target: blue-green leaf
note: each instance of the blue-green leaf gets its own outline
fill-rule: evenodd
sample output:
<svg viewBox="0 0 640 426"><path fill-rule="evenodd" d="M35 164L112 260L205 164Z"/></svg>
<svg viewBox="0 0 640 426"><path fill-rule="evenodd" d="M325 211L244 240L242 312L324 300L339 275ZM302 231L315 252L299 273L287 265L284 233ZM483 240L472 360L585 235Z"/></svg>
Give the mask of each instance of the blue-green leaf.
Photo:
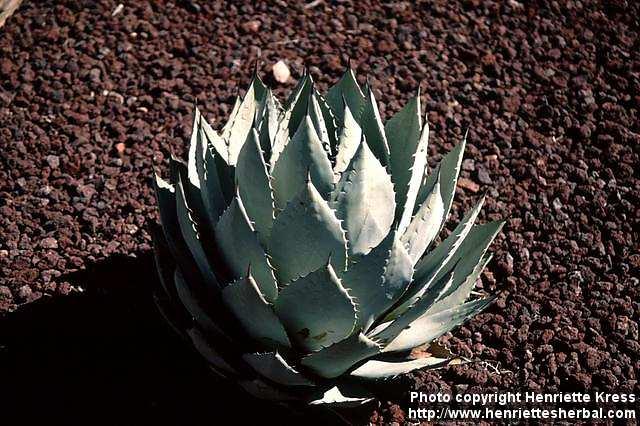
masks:
<svg viewBox="0 0 640 426"><path fill-rule="evenodd" d="M205 149L209 147L214 150L215 154L213 155L219 155L226 163L228 159L228 148L224 140L211 126L200 112L200 129L204 134L206 143L204 143Z"/></svg>
<svg viewBox="0 0 640 426"><path fill-rule="evenodd" d="M341 125L344 120L344 100L349 108L354 117L359 120L363 110L366 100L358 83L353 70L349 67L338 82L328 90L326 97L327 102L335 114L338 124Z"/></svg>
<svg viewBox="0 0 640 426"><path fill-rule="evenodd" d="M418 262L415 268L414 280L406 292L399 301L393 311L387 315L387 319L393 319L408 309L415 301L421 297L431 284L435 282L438 277L450 270L449 266L453 265L452 260L456 252L470 231L477 217L484 202L484 197L482 197L475 207L467 213L460 223L446 239Z"/></svg>
<svg viewBox="0 0 640 426"><path fill-rule="evenodd" d="M206 145L202 147L203 151L202 155L198 155L196 158L197 169L200 182L200 194L209 223L211 229L214 227L226 207L226 202L222 185L214 156L221 157L221 156L214 147ZM200 128L201 136L200 140L204 140L203 135L204 131L202 127Z"/></svg>
<svg viewBox="0 0 640 426"><path fill-rule="evenodd" d="M353 330L356 318L355 306L349 295L340 282L331 265L329 264L294 281L282 289L275 303L275 310L292 339L306 351L316 351L340 341L350 335Z"/></svg>
<svg viewBox="0 0 640 426"><path fill-rule="evenodd" d="M383 124L378 108L377 102L370 87L367 92L367 97L363 112L360 120L365 137L372 151L384 167L389 165L390 150ZM345 122L346 125L346 117Z"/></svg>
<svg viewBox="0 0 640 426"><path fill-rule="evenodd" d="M212 288L218 288L219 286L203 247L199 228L197 223L194 219L192 210L187 204L185 193L181 176L178 176L178 181L176 185L176 212L179 225L182 235L204 279L206 284Z"/></svg>
<svg viewBox="0 0 640 426"><path fill-rule="evenodd" d="M238 155L248 136L254 124L254 120L259 106L259 101L265 96L266 92L264 86L255 75L253 80L245 95L242 99L236 115L235 116L228 135L228 150L229 154L228 163L232 165L236 164Z"/></svg>
<svg viewBox="0 0 640 426"><path fill-rule="evenodd" d="M260 291L268 301L272 302L277 296L277 287L274 275L265 253L250 222L240 197L238 194L223 214L215 227L215 239L225 261L236 279L245 276L250 265Z"/></svg>
<svg viewBox="0 0 640 426"><path fill-rule="evenodd" d="M495 299L493 298L485 298L476 300L442 311L431 314L428 312L415 321L407 328L400 333L382 352L392 352L405 351L432 341L481 312Z"/></svg>
<svg viewBox="0 0 640 426"><path fill-rule="evenodd" d="M432 313L443 311L462 304L468 299L478 278L483 270L492 258L492 254L483 256L469 275L465 276L456 270L462 266L459 264L454 272L454 277L456 278L449 289L445 292L431 309Z"/></svg>
<svg viewBox="0 0 640 426"><path fill-rule="evenodd" d="M302 81L292 96L289 100L288 104L285 108L288 113L288 130L289 136L293 138L298 129L308 115L308 111L310 99L313 92L313 80L308 73L303 76Z"/></svg>
<svg viewBox="0 0 640 426"><path fill-rule="evenodd" d="M444 213L443 208L443 204L440 191L439 179L434 186L432 193L425 199L402 236L402 240L406 247L411 257L414 265L420 259L439 232L442 219Z"/></svg>
<svg viewBox="0 0 640 426"><path fill-rule="evenodd" d="M240 195L244 203L248 216L252 220L259 239L264 245L267 241L274 218L274 203L270 180L260 145L258 133L253 129L249 134L248 138L240 152L238 157L235 176Z"/></svg>
<svg viewBox="0 0 640 426"><path fill-rule="evenodd" d="M392 362L376 360L370 360L350 373L350 375L358 378L369 379L387 379L411 372L412 371L425 368L437 368L447 365L449 360L445 358L428 357L400 362Z"/></svg>
<svg viewBox="0 0 640 426"><path fill-rule="evenodd" d="M279 282L283 284L317 269L326 263L327 259L331 256L331 264L338 274L342 275L346 266L346 253L347 249L345 235L336 216L327 203L320 195L312 183L308 182L303 187L299 194L290 201L285 208L275 219L270 238L269 251Z"/></svg>
<svg viewBox="0 0 640 426"><path fill-rule="evenodd" d="M309 405L313 405L335 407L355 407L360 406L374 400L375 399L373 395L362 389L353 390L349 388L346 390L344 384L339 387L335 386L323 392L323 394L318 396L309 402Z"/></svg>
<svg viewBox="0 0 640 426"><path fill-rule="evenodd" d="M390 342L432 307L436 301L453 283L453 273L449 273L449 275L445 276L436 284L432 290L425 294L404 312L401 314L382 330L379 332L372 333L373 338L385 345Z"/></svg>
<svg viewBox="0 0 640 426"><path fill-rule="evenodd" d="M337 178L336 180L340 178L341 173L345 171L358 148L362 139L362 130L351 113L350 109L346 105L345 107L344 123L341 130L338 142L337 152L335 161L334 172Z"/></svg>
<svg viewBox="0 0 640 426"><path fill-rule="evenodd" d="M259 374L276 383L287 386L314 386L314 383L305 377L288 364L284 358L277 352L268 352L266 353L252 353L244 354L242 358Z"/></svg>
<svg viewBox="0 0 640 426"><path fill-rule="evenodd" d="M201 124L201 118L200 111L196 108L194 114L194 119L189 147L186 174L183 178L182 184L184 189L185 195L194 220L199 223L206 229L207 222L207 213L201 197L201 186L199 169L202 170L202 161L204 149L200 130Z"/></svg>
<svg viewBox="0 0 640 426"><path fill-rule="evenodd" d="M334 378L341 375L351 368L357 363L381 352L381 346L377 343L361 333L356 333L346 339L313 353L308 355L301 360L301 364L307 367L320 376L327 378Z"/></svg>
<svg viewBox="0 0 640 426"><path fill-rule="evenodd" d="M156 174L154 181L154 186L160 214L160 223L169 248L171 252L175 257L177 253L183 253L188 250L182 238L177 218L176 203L175 186L166 181Z"/></svg>
<svg viewBox="0 0 640 426"><path fill-rule="evenodd" d="M422 126L420 100L419 95L409 101L406 106L393 116L385 125L385 133L388 140L390 151L390 168L396 192L396 217L399 223L399 232L403 232L410 222L415 202L426 164L428 136L428 125Z"/></svg>
<svg viewBox="0 0 640 426"><path fill-rule="evenodd" d="M266 346L270 348L285 347L290 347L291 345L284 328L275 314L272 306L265 299L252 276L250 275L230 284L222 289L222 297L225 303L246 332L254 339L261 342Z"/></svg>
<svg viewBox="0 0 640 426"><path fill-rule="evenodd" d="M338 131L339 127L335 113L328 104L326 100L320 93L316 92L316 96L320 109L322 113L327 130L330 141L331 151L335 153L337 151L338 141Z"/></svg>
<svg viewBox="0 0 640 426"><path fill-rule="evenodd" d="M239 374L220 354L206 338L198 328L194 327L187 330L186 332L190 339L194 347L200 354L204 358L210 363L212 368L221 375L228 374L237 375Z"/></svg>
<svg viewBox="0 0 640 426"><path fill-rule="evenodd" d="M242 100L240 96L236 96L233 107L228 120L223 127L221 131L221 137L227 146L230 134L235 118L238 113L240 106ZM227 154L224 158L226 163L228 160L228 148L226 149Z"/></svg>
<svg viewBox="0 0 640 426"><path fill-rule="evenodd" d="M349 266L342 278L343 285L347 289L358 305L357 329L362 329L366 331L376 318L390 308L393 304L404 292L411 281L413 272L412 262L395 231L390 234L376 247L354 264Z"/></svg>
<svg viewBox="0 0 640 426"><path fill-rule="evenodd" d="M330 156L335 155L332 151L333 146L329 134L328 128L325 122L321 107L318 98L318 92L314 88L309 96L308 107L308 115L311 119L312 123L325 151Z"/></svg>
<svg viewBox="0 0 640 426"><path fill-rule="evenodd" d="M333 175L332 166L312 123L310 118L306 116L292 139L285 147L274 166L272 172L274 193L276 204L280 209L304 188L307 176L310 175L312 182L323 197L327 196L333 187Z"/></svg>
<svg viewBox="0 0 640 426"><path fill-rule="evenodd" d="M463 141L455 147L442 159L437 168L424 179L419 191L415 208L417 208L431 192L436 180L440 179L440 190L443 202L444 209L444 214L439 229L441 230L448 216L453 200L462 160L466 144L466 134Z"/></svg>
<svg viewBox="0 0 640 426"><path fill-rule="evenodd" d="M363 140L360 144L348 167L341 177L331 197L331 204L347 233L349 253L355 255L365 254L378 245L383 238L388 234L394 219L395 207L395 196L391 178Z"/></svg>
<svg viewBox="0 0 640 426"><path fill-rule="evenodd" d="M504 221L496 221L474 226L460 245L454 256L447 262L447 265L438 272L435 277L436 280L443 276L454 264L459 280L454 283L454 287L458 285L468 276L474 271L487 251L490 245L503 226Z"/></svg>
<svg viewBox="0 0 640 426"><path fill-rule="evenodd" d="M232 340L226 332L219 326L212 319L206 312L188 284L185 280L180 270L176 269L174 272L174 283L178 297L183 305L201 329L210 335L214 336L224 344L230 344Z"/></svg>

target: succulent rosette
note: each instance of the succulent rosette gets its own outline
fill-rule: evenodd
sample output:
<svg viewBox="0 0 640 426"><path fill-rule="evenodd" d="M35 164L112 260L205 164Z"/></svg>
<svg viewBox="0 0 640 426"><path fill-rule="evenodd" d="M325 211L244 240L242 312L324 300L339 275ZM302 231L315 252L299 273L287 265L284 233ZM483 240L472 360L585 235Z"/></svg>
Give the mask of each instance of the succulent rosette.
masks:
<svg viewBox="0 0 640 426"><path fill-rule="evenodd" d="M484 309L494 298L471 294L478 277L491 257L487 250L503 222L475 224L484 196L441 243L436 244L452 204L464 148L465 140L448 153L432 171L427 164L428 125L422 117L419 93L387 122L382 122L372 88L361 89L351 69L323 96L307 72L283 105L256 75L244 96L237 99L227 125L216 132L196 108L187 163L172 157L169 180L155 179L162 229L156 236L156 261L163 288L156 299L171 323L206 359L214 371L233 380L257 397L282 401L301 401L316 405L360 405L376 397L372 390L386 379L418 369L446 366L452 358L443 350L416 351Z"/></svg>

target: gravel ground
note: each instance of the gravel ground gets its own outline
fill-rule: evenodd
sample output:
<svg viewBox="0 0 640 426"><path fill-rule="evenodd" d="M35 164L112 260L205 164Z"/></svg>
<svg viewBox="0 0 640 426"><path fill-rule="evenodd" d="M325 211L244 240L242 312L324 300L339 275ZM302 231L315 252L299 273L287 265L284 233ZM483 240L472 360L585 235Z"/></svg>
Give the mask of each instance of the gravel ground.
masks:
<svg viewBox="0 0 640 426"><path fill-rule="evenodd" d="M383 117L389 117L420 85L432 130L430 153L434 162L469 130L469 142L452 219L458 219L486 187L490 197L480 219L510 218L494 245L496 256L482 277L482 287L501 296L488 311L443 339L457 353L478 362L437 372L422 372L403 379L404 387L432 391L507 390L519 387L535 390L597 390L640 393L639 301L639 224L640 76L638 4L632 1L518 1L404 2L312 2L313 7L272 2L255 6L249 1L223 5L185 1L128 3L115 15L117 1L60 1L24 2L0 31L0 303L10 330L0 350L10 355L12 379L30 378L19 397L31 408L47 397L50 405L76 397L99 410L135 409L141 419L162 419L168 404L215 420L223 408L203 410L182 371L174 365L163 388L153 374L173 359L164 354L150 367L134 336L155 330L145 290L151 275L149 225L157 219L149 180L154 166L164 169L169 152L185 153L195 98L211 121L218 124L229 114L236 91L246 86L256 57L268 82L272 64L283 58L293 70L293 81L276 87L279 94L289 92L305 63L322 88L339 78L349 57L361 78L368 75L377 92ZM95 341L96 312L132 321L125 342L142 370L137 388L121 398L105 391L97 402L78 391L87 386L67 364L84 348L77 339ZM92 345L97 364L81 364L107 381L104 361L115 371L125 363L121 352ZM372 423L405 420L406 396L400 396L370 413ZM64 382L75 376L73 391L38 395L39 376ZM65 336L66 351L38 339ZM28 352L38 347L57 361L50 364ZM78 417L60 409L61 424ZM163 339L148 337L150 345L161 350ZM81 299L103 310L79 308ZM101 319L99 332L114 335ZM173 399L157 395L179 389ZM126 389L130 374L118 378ZM122 310L124 317L114 316L110 309Z"/></svg>

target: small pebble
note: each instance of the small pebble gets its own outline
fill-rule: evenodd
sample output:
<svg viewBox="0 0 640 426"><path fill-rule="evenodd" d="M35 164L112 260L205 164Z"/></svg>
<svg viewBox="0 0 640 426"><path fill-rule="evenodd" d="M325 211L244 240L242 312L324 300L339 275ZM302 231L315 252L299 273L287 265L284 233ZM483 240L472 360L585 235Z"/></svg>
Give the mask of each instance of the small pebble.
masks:
<svg viewBox="0 0 640 426"><path fill-rule="evenodd" d="M291 73L288 67L284 61L280 60L275 65L274 63L272 71L274 77L277 82L284 84L290 79Z"/></svg>

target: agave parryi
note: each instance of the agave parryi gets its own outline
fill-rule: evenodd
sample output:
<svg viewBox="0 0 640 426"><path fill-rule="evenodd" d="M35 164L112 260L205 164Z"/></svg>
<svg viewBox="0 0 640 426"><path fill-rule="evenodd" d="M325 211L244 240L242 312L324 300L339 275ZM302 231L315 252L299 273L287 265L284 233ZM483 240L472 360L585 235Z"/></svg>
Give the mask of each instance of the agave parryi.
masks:
<svg viewBox="0 0 640 426"><path fill-rule="evenodd" d="M492 256L486 250L502 226L502 222L473 225L484 200L484 196L442 243L432 247L450 210L465 144L463 140L430 172L427 166L428 124L422 120L419 94L383 125L371 87L360 88L351 69L323 96L317 90L310 75L306 73L283 105L256 75L245 95L237 100L227 124L217 133L196 108L187 164L171 158L171 180L155 179L163 232L156 237L156 260L164 291L158 301L174 300L183 316L170 315L174 324L209 362L214 371L231 378L257 397L279 400L303 400L312 404L359 405L372 399L368 384L421 368L445 366L451 359L442 353L416 357L412 349L431 342L485 308L494 299L482 296L468 301L477 278Z"/></svg>

